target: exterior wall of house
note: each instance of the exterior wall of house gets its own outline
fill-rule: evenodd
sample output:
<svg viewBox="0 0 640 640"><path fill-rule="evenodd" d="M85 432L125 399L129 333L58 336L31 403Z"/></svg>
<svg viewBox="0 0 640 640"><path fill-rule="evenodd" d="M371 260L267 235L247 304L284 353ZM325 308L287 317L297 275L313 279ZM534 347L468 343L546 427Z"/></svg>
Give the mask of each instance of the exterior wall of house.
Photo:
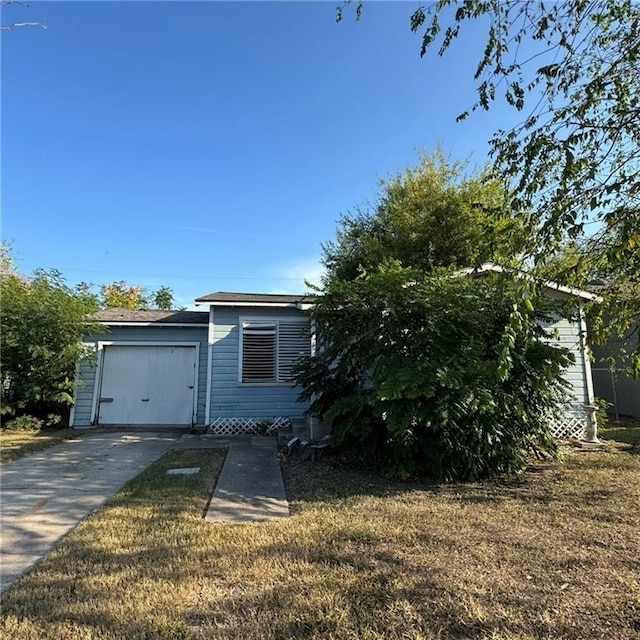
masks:
<svg viewBox="0 0 640 640"><path fill-rule="evenodd" d="M244 384L238 381L240 354L240 330L242 320L272 320L276 319L301 320L305 317L301 310L288 308L227 307L214 307L214 328L213 332L210 409L209 422L215 426L236 423L241 423L245 418L255 422L264 419L302 417L309 404L298 402L299 389L294 388L290 383L256 384Z"/></svg>
<svg viewBox="0 0 640 640"><path fill-rule="evenodd" d="M592 374L585 363L585 357L589 357L583 350L582 345L581 326L578 318L571 320L559 316L551 320L540 324L549 332L551 343L569 350L573 355L575 362L566 369L563 377L571 386L571 398L566 410L564 419L559 423L553 425L554 434L559 437L576 437L585 435L589 428L585 407L591 405L590 390L591 382L588 377Z"/></svg>
<svg viewBox="0 0 640 640"><path fill-rule="evenodd" d="M198 384L196 410L198 424L204 424L206 396L207 374L207 327L130 326L112 326L108 333L86 337L84 341L88 349L96 349L99 341L116 342L147 342L151 345L155 342L200 342L198 369ZM79 427L86 427L91 425L94 418L92 414L93 398L97 369L96 362L92 363L90 359L84 359L78 365L78 385L75 396L75 405L72 426Z"/></svg>
<svg viewBox="0 0 640 640"><path fill-rule="evenodd" d="M572 322L564 318L560 318L548 323L544 323L543 326L552 333L552 344L568 349L573 355L576 362L567 368L563 377L569 382L572 388L572 393L574 397L574 404L581 407L589 402L587 384L580 336L579 325L577 322Z"/></svg>

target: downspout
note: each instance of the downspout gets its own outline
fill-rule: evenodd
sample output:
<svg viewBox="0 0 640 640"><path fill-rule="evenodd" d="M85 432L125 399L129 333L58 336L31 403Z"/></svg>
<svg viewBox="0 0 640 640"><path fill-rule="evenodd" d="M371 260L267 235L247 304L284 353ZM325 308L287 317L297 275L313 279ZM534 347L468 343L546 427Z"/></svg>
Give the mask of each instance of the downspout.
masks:
<svg viewBox="0 0 640 640"><path fill-rule="evenodd" d="M208 332L207 343L208 347L207 358L206 394L205 409L205 424L208 428L210 424L211 389L212 373L213 342L214 340L214 309L213 305L210 305L209 310Z"/></svg>
<svg viewBox="0 0 640 640"><path fill-rule="evenodd" d="M584 313L583 303L580 302L578 311L580 331L580 344L587 395L587 401L584 407L586 414L586 423L585 440L589 442L598 442L597 433L597 424L596 415L597 407L595 403L595 397L591 370L590 351L587 342L587 326Z"/></svg>

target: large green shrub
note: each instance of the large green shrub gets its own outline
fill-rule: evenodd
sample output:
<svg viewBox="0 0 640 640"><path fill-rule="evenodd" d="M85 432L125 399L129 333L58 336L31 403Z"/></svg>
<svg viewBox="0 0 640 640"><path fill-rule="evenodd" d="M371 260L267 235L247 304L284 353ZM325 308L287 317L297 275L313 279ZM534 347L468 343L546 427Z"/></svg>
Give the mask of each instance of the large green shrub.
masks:
<svg viewBox="0 0 640 640"><path fill-rule="evenodd" d="M549 344L537 322L547 304L506 277L465 278L445 270L428 274L391 263L349 282L330 278L312 314L322 340L318 354L299 369L298 381L304 388L302 398L312 400L311 410L331 424L338 445L355 457L400 476L427 475L446 480L466 480L522 471L528 451L554 453L554 447L547 420L565 401L565 384L560 374L570 361L570 354Z"/></svg>
<svg viewBox="0 0 640 640"><path fill-rule="evenodd" d="M32 278L27 278L6 267L0 274L1 311L0 315L2 339L1 359L2 379L2 413L7 420L27 414L54 423L57 415L66 414L73 400L74 372L76 363L82 353L82 336L97 329L97 325L86 325L84 316L94 309L86 298L67 287L59 273L53 272L37 271Z"/></svg>

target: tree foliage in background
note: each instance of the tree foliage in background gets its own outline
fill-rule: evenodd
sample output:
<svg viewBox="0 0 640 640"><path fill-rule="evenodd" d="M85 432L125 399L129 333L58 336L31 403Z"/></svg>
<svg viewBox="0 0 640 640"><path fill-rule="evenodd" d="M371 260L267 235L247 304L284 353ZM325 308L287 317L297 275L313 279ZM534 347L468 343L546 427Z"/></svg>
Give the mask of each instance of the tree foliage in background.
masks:
<svg viewBox="0 0 640 640"><path fill-rule="evenodd" d="M164 285L155 291L150 291L139 285L131 285L122 280L100 286L99 295L93 294L91 285L82 282L76 289L78 294L94 299L96 304L102 309L118 308L135 310L152 308L166 310L173 309L174 298L172 289Z"/></svg>
<svg viewBox="0 0 640 640"><path fill-rule="evenodd" d="M153 292L152 297L154 306L158 309L165 310L171 310L173 307L173 303L174 301L172 289L168 287L163 285L157 291Z"/></svg>
<svg viewBox="0 0 640 640"><path fill-rule="evenodd" d="M514 211L536 212L530 220L539 240L533 244L536 254L552 252L568 238L575 239L585 235L585 225L597 221L602 226L594 233L609 253L611 263L624 262L625 252L640 245L638 221L640 179L640 4L627 0L569 0L545 3L529 0L440 0L417 8L410 17L410 30L422 34L421 57L434 50L442 57L464 31L464 24L475 21L487 26L486 46L480 54L475 74L478 101L458 117L464 120L472 111L489 109L493 102L501 98L524 116L514 129L497 131L491 142L492 153L498 169L512 188Z"/></svg>
<svg viewBox="0 0 640 640"><path fill-rule="evenodd" d="M66 414L73 398L75 364L82 352L82 337L99 327L85 324L85 315L97 309L92 301L80 297L66 285L59 272L37 270L31 278L24 277L14 270L9 260L4 260L0 278L2 348L0 358L2 373L2 413L5 419L29 414L52 423L58 421L61 414Z"/></svg>
<svg viewBox="0 0 640 640"><path fill-rule="evenodd" d="M465 178L438 153L432 158L423 156L417 166L383 183L375 205L341 220L336 241L325 246L326 275L311 314L322 342L316 354L298 369L297 382L303 387L302 399L311 400L311 411L332 425L337 444L361 460L399 475L430 475L443 480L463 480L521 471L528 451L554 453L548 420L566 403L562 373L572 357L564 350L553 346L537 323L547 312L545 300L537 295L535 283L524 280L517 283L509 276L462 277L459 269L491 259L505 261L523 249L523 226L511 218L503 186L477 177Z"/></svg>
<svg viewBox="0 0 640 640"><path fill-rule="evenodd" d="M105 332L105 328L99 324L87 322L87 316L102 307L123 307L133 309L148 305L148 299L159 309L172 309L173 295L170 288L163 286L149 295L141 287L127 285L123 280L102 287L99 297L86 282L70 289L58 271L36 270L31 278L16 272L10 246L0 244L0 295L2 303L0 310L2 342L1 358L2 408L3 422L24 416L34 416L32 423L58 423L63 415L65 419L73 400L75 364L83 353L82 338L88 334Z"/></svg>
<svg viewBox="0 0 640 640"><path fill-rule="evenodd" d="M640 269L637 258L640 247L640 3L629 0L568 0L544 3L531 0L440 0L417 7L409 17L410 30L421 35L420 56L433 52L442 57L465 34L465 25L474 22L487 26L485 49L477 52L477 64L473 80L477 83L477 101L457 118L466 119L473 111L490 109L494 102L501 99L523 116L513 129L496 131L490 143L496 175L506 181L512 195L512 209L531 232L530 254L543 275L568 246L580 245L580 252L574 253L573 268L564 270L558 275L564 281L585 282L606 272L605 300L596 333L603 340L613 332L623 335L640 319L636 293L640 282ZM362 16L363 3L346 1L336 17L341 21L346 5L355 4L356 20ZM636 368L640 371L640 342L635 354Z"/></svg>
<svg viewBox="0 0 640 640"><path fill-rule="evenodd" d="M117 281L112 283L100 286L100 306L104 308L138 309L147 307L148 303L146 294L143 288L137 285L130 285L123 281Z"/></svg>
<svg viewBox="0 0 640 640"><path fill-rule="evenodd" d="M389 258L399 260L403 265L429 271L437 267L454 265L463 268L490 260L509 265L525 248L527 239L522 224L513 218L503 184L480 173L465 175L465 165L451 161L438 149L433 155L422 154L417 165L381 182L375 202L341 218L335 241L323 245L325 267L332 277L349 280L355 278L360 271L375 268Z"/></svg>
<svg viewBox="0 0 640 640"><path fill-rule="evenodd" d="M317 354L300 367L297 380L304 388L302 399L311 400L311 410L332 425L336 443L359 460L400 476L425 475L441 480L466 480L522 471L528 451L555 453L548 420L565 401L565 384L560 374L572 359L566 351L550 345L537 323L545 303L534 298L520 299L512 281L499 277L463 278L450 269L426 273L422 270L404 268L394 261L349 281L330 277L311 313L323 342Z"/></svg>

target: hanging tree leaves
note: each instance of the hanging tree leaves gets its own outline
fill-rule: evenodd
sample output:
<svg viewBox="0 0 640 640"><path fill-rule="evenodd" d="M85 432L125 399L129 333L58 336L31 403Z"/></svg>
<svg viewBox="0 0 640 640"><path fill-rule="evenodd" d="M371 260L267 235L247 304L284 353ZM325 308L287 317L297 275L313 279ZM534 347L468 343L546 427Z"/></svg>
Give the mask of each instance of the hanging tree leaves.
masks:
<svg viewBox="0 0 640 640"><path fill-rule="evenodd" d="M410 16L410 30L422 34L421 57L434 49L441 57L464 32L465 23L480 22L487 25L486 45L479 58L475 73L478 100L457 119L464 119L477 110L488 110L495 101L502 99L523 115L514 129L497 131L490 142L496 169L514 190L514 211L531 211L536 242L531 244L531 254L544 259L567 240L588 236L596 240L590 246L606 255L610 265L625 267L629 251L637 250L640 243L639 201L640 195L640 4L626 0L570 0L547 3L517 0L440 0L420 7ZM362 2L357 3L356 18L362 13ZM344 7L338 9L338 20L342 19Z"/></svg>

